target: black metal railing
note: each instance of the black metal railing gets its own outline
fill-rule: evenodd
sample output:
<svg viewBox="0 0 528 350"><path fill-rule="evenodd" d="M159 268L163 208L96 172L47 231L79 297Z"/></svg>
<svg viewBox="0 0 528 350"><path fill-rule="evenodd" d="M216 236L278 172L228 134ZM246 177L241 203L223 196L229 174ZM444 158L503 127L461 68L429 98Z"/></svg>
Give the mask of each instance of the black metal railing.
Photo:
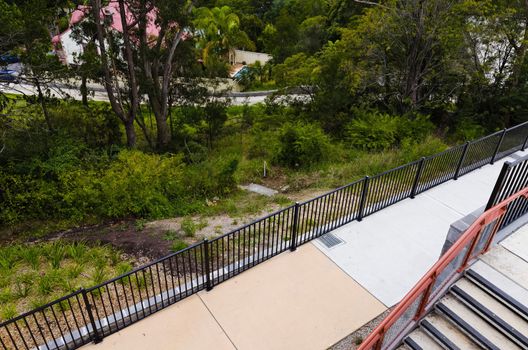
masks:
<svg viewBox="0 0 528 350"><path fill-rule="evenodd" d="M515 193L527 187L528 187L528 156L527 156L512 162L506 162L504 163L499 176L486 207L488 209L494 206ZM508 213L501 224L501 228L506 226L528 212L528 201L524 198L518 198L510 204L510 207Z"/></svg>
<svg viewBox="0 0 528 350"><path fill-rule="evenodd" d="M96 342L113 333L201 290L210 290L216 285L270 258L288 250L294 251L298 246L317 238L334 229L355 220L361 221L365 217L407 198L413 198L417 195L449 180L457 178L519 150L524 150L528 142L528 122L452 148L436 155L432 155L371 177L367 177L307 201L295 204L218 237L198 243L94 287L83 289L36 309L0 324L0 345L5 349L74 349L92 341Z"/></svg>

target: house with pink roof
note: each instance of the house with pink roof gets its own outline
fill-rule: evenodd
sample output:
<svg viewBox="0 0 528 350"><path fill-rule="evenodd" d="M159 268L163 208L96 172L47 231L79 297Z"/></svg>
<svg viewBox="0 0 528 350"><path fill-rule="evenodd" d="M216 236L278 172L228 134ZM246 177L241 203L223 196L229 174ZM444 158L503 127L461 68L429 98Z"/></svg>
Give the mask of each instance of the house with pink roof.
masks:
<svg viewBox="0 0 528 350"><path fill-rule="evenodd" d="M75 64L78 57L83 51L85 45L93 38L84 38L80 39L74 35L73 30L75 26L82 22L90 14L91 8L90 6L79 5L71 14L68 27L65 31L53 37L52 41L55 51L60 59L65 64ZM107 5L101 8L100 18L109 22L112 30L122 33L123 31L118 1L112 0ZM157 10L153 9L147 15L148 20L147 31L147 36L155 38L159 35L160 28L155 23ZM126 3L125 6L127 24L131 26L137 26L135 16L130 10Z"/></svg>

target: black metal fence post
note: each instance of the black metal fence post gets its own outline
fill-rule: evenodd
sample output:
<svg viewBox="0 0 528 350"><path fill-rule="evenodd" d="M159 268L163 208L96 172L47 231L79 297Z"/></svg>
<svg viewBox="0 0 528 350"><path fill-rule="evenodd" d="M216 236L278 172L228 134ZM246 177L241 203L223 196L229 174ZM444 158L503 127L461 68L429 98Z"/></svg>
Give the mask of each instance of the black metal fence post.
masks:
<svg viewBox="0 0 528 350"><path fill-rule="evenodd" d="M422 157L419 163L415 179L413 185L410 197L412 199L414 199L416 194L417 189L420 177L423 170L423 166L425 161L425 157Z"/></svg>
<svg viewBox="0 0 528 350"><path fill-rule="evenodd" d="M100 336L97 330L97 328L94 316L93 317L92 307L88 299L87 293L85 289L81 287L81 291L84 303L85 303L85 307L87 311L92 328L93 331L91 339L94 343L99 343L102 341L103 337Z"/></svg>
<svg viewBox="0 0 528 350"><path fill-rule="evenodd" d="M507 131L507 129L505 128L502 133L498 143L494 151L494 153L491 159L490 164L494 164L497 154L503 141L505 135Z"/></svg>
<svg viewBox="0 0 528 350"><path fill-rule="evenodd" d="M206 290L208 291L212 290L213 286L211 279L210 262L210 244L208 240L209 239L204 239L203 243L204 243L204 266L206 281Z"/></svg>
<svg viewBox="0 0 528 350"><path fill-rule="evenodd" d="M362 193L360 201L359 210L357 221L362 221L364 214L366 198L368 194L369 176L365 176L364 180L363 185Z"/></svg>
<svg viewBox="0 0 528 350"><path fill-rule="evenodd" d="M523 151L525 150L527 145L528 145L528 133L524 142L521 150Z"/></svg>
<svg viewBox="0 0 528 350"><path fill-rule="evenodd" d="M454 175L454 180L456 180L458 179L461 168L466 156L470 143L470 141L467 141L464 146L464 148L460 159L457 165L457 168Z"/></svg>
<svg viewBox="0 0 528 350"><path fill-rule="evenodd" d="M496 200L499 193L502 188L508 173L510 166L510 162L505 162L502 168L498 178L492 191L492 193L487 204L485 208L485 210L487 210L491 208L498 203L496 203Z"/></svg>
<svg viewBox="0 0 528 350"><path fill-rule="evenodd" d="M291 244L290 251L294 252L297 248L297 235L299 219L299 206L300 206L298 202L296 202L294 206L294 212L293 223L291 240Z"/></svg>

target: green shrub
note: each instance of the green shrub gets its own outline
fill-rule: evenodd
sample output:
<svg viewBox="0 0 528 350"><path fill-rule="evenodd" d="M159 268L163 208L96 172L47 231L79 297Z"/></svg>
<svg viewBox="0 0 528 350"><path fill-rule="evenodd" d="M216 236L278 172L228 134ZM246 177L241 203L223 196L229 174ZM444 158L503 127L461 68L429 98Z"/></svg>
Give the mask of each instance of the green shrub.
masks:
<svg viewBox="0 0 528 350"><path fill-rule="evenodd" d="M29 293L31 289L33 283L36 277L34 273L21 273L23 274L18 274L15 278L14 290L17 297L20 298L26 297Z"/></svg>
<svg viewBox="0 0 528 350"><path fill-rule="evenodd" d="M457 141L468 141L477 139L485 135L486 129L481 125L467 118L459 120L455 126L455 130L453 134L453 138Z"/></svg>
<svg viewBox="0 0 528 350"><path fill-rule="evenodd" d="M13 224L28 219L39 219L48 218L58 212L60 208L61 202L59 191L56 184L42 179L36 179L28 175L11 174L0 170L0 208L0 226Z"/></svg>
<svg viewBox="0 0 528 350"><path fill-rule="evenodd" d="M17 316L18 314L17 309L15 305L11 303L3 304L0 308L0 320L2 321L6 321Z"/></svg>
<svg viewBox="0 0 528 350"><path fill-rule="evenodd" d="M183 182L188 195L197 198L207 198L224 195L233 191L236 187L236 183L235 174L238 167L238 159L220 157L215 159L198 164L188 166L185 171ZM181 207L180 214L187 214L192 211L193 207Z"/></svg>
<svg viewBox="0 0 528 350"><path fill-rule="evenodd" d="M193 237L195 234L197 230L197 226L192 219L193 218L188 217L184 217L181 222L181 229L185 235L185 236L189 237Z"/></svg>
<svg viewBox="0 0 528 350"><path fill-rule="evenodd" d="M347 125L346 132L348 141L354 148L371 151L378 151L397 146L407 139L411 139L418 142L424 139L434 131L434 124L431 123L428 116L418 115L393 116L375 111L362 111L356 111L356 117Z"/></svg>
<svg viewBox="0 0 528 350"><path fill-rule="evenodd" d="M177 232L173 230L169 230L167 231L166 231L163 237L164 240L169 241L174 241L178 236Z"/></svg>
<svg viewBox="0 0 528 350"><path fill-rule="evenodd" d="M171 250L174 252L176 252L184 249L188 247L188 244L185 242L181 240L175 240L171 246Z"/></svg>
<svg viewBox="0 0 528 350"><path fill-rule="evenodd" d="M19 250L17 246L6 246L8 247L3 247L0 251L0 268L1 270L10 271L15 267L18 262L19 258L18 254Z"/></svg>
<svg viewBox="0 0 528 350"><path fill-rule="evenodd" d="M40 255L38 249L34 247L28 247L20 250L20 255L24 262L28 264L33 270L38 270L38 268L40 264Z"/></svg>
<svg viewBox="0 0 528 350"><path fill-rule="evenodd" d="M68 17L64 16L65 17L61 17L57 20L57 24L59 28L60 33L61 32L63 32L68 29L69 24L69 20Z"/></svg>
<svg viewBox="0 0 528 350"><path fill-rule="evenodd" d="M66 276L70 279L74 279L78 277L82 273L83 269L84 269L82 265L77 264L73 264L75 265L70 266L65 269L65 272Z"/></svg>
<svg viewBox="0 0 528 350"><path fill-rule="evenodd" d="M118 157L105 172L98 184L101 190L100 194L101 198L100 209L102 215L110 217L120 217L131 215L159 218L173 213L174 203L181 199L183 192L182 184L183 168L181 157L175 156L167 156L151 155L132 150L126 150L119 153Z"/></svg>
<svg viewBox="0 0 528 350"><path fill-rule="evenodd" d="M398 120L398 127L397 138L400 143L406 139L411 139L415 142L419 142L423 140L430 135L431 135L435 128L434 124L430 120L429 116L419 114L415 115L405 115L397 118Z"/></svg>
<svg viewBox="0 0 528 350"><path fill-rule="evenodd" d="M294 168L299 167L306 168L323 161L327 159L330 146L330 142L328 137L319 126L312 124L305 124L299 122L295 123L287 123L281 130L279 137L279 144L274 159L279 164Z"/></svg>
<svg viewBox="0 0 528 350"><path fill-rule="evenodd" d="M369 113L363 113L358 117L354 118L348 125L346 130L348 141L353 147L364 150L375 151L384 150L393 146L397 142L398 124L398 119L388 115L377 112L371 112Z"/></svg>
<svg viewBox="0 0 528 350"><path fill-rule="evenodd" d="M439 153L447 149L449 146L445 144L442 140L433 136L429 136L420 142L417 142L413 139L409 138L402 141L401 150L403 162L411 162L419 159L422 157L426 157L435 154Z"/></svg>
<svg viewBox="0 0 528 350"><path fill-rule="evenodd" d="M131 264L127 262L122 262L117 265L116 270L117 275L120 276L129 273L133 268ZM118 280L118 283L122 284L129 283L130 279L130 276L126 276Z"/></svg>
<svg viewBox="0 0 528 350"><path fill-rule="evenodd" d="M147 220L143 219L139 219L134 222L134 226L137 231L143 231L147 222Z"/></svg>
<svg viewBox="0 0 528 350"><path fill-rule="evenodd" d="M67 256L72 259L79 265L80 265L86 260L88 253L88 247L83 243L72 243L67 245L66 249L67 253Z"/></svg>
<svg viewBox="0 0 528 350"><path fill-rule="evenodd" d="M43 306L47 304L48 302L47 298L43 297L35 297L30 300L29 305L30 309L35 309Z"/></svg>
<svg viewBox="0 0 528 350"><path fill-rule="evenodd" d="M108 277L106 270L104 266L97 266L94 270L91 275L91 283L94 285L98 285L104 282Z"/></svg>
<svg viewBox="0 0 528 350"><path fill-rule="evenodd" d="M13 293L12 293L10 288L9 287L5 287L1 289L0 290L0 305L3 304L5 304L11 300L12 300L13 296Z"/></svg>
<svg viewBox="0 0 528 350"><path fill-rule="evenodd" d="M250 159L257 158L271 159L275 150L278 146L278 135L276 131L266 130L263 129L259 126L254 126L251 132L251 139L248 151L248 156Z"/></svg>
<svg viewBox="0 0 528 350"><path fill-rule="evenodd" d="M55 242L46 246L45 254L47 259L51 265L53 269L57 269L61 267L59 266L66 256L66 249L65 245L59 242Z"/></svg>
<svg viewBox="0 0 528 350"><path fill-rule="evenodd" d="M53 274L47 273L47 274L40 276L37 281L37 290L40 295L43 296L49 295L54 289L56 285L55 277Z"/></svg>

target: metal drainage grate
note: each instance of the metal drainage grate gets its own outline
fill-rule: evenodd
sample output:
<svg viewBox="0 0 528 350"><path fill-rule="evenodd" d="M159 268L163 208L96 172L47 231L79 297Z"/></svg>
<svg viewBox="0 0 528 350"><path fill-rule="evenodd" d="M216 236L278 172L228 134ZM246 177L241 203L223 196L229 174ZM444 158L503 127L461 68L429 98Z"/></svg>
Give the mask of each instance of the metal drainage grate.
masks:
<svg viewBox="0 0 528 350"><path fill-rule="evenodd" d="M344 243L344 241L339 238L338 237L331 233L327 233L319 238L319 241L323 243L327 248L331 248L338 245L342 243Z"/></svg>

